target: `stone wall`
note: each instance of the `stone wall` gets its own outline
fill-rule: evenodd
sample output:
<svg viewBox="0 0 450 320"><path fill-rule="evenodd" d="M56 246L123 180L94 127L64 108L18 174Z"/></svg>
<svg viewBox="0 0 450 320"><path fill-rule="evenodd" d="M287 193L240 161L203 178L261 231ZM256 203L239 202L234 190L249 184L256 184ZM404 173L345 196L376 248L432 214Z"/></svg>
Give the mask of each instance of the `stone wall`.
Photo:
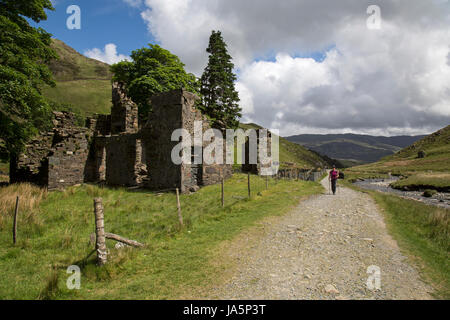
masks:
<svg viewBox="0 0 450 320"><path fill-rule="evenodd" d="M112 86L112 99L113 105L111 111L111 134L117 134L125 132L128 133L136 133L138 130L138 107L131 99L126 96L125 91L123 84L118 83L114 82Z"/></svg>
<svg viewBox="0 0 450 320"><path fill-rule="evenodd" d="M171 141L171 136L173 131L182 127L182 110L184 99L182 90L175 90L152 97L151 102L153 110L145 127L142 131L142 140L144 145L146 162L148 173L148 178L147 185L150 189L159 190L181 188L181 170L180 166L173 163L171 157L172 149L179 143Z"/></svg>
<svg viewBox="0 0 450 320"><path fill-rule="evenodd" d="M93 117L88 117L86 120L86 127L93 131L94 135L99 136L103 136L110 135L111 133L111 115L98 114Z"/></svg>
<svg viewBox="0 0 450 320"><path fill-rule="evenodd" d="M154 97L151 100L153 111L150 115L148 123L142 132L145 151L146 149L146 161L148 172L148 182L147 186L152 189L161 190L179 188L182 193L191 191L195 191L202 185L207 185L219 183L223 174L227 178L232 175L232 165L208 165L204 163L202 154L195 154L199 147L204 147L207 145L202 141L200 145L194 147L191 151L191 164L174 164L171 157L172 150L181 141L171 141L171 136L175 129L185 129L190 135L192 140L192 144L199 143L194 141L194 121L202 121L203 125L202 130L204 132L211 128L208 120L200 111L195 108L195 103L198 98L193 94L184 90L180 89L161 94ZM202 157L202 164L194 164L194 157Z"/></svg>
<svg viewBox="0 0 450 320"><path fill-rule="evenodd" d="M21 182L28 181L43 186L47 186L50 190L83 183L86 173L86 165L88 161L89 149L89 142L92 136L92 131L87 128L77 127L74 114L69 112L54 112L53 130L49 132L41 134L39 138L34 139L27 144L25 150L13 164L11 170L11 182Z"/></svg>
<svg viewBox="0 0 450 320"><path fill-rule="evenodd" d="M68 134L69 135L55 147L52 155L48 157L48 164L49 168L48 173L48 190L65 188L65 187L83 183L85 179L85 170L89 152L88 145L88 134L87 130L82 130L80 131L74 131Z"/></svg>
<svg viewBox="0 0 450 320"><path fill-rule="evenodd" d="M92 131L87 128L77 127L75 124L75 118L73 113L61 113L56 115L54 123L55 125L52 146L51 150L48 156L48 189L60 189L69 186L80 184L84 182L87 172L85 171L89 153L89 145L92 135Z"/></svg>
<svg viewBox="0 0 450 320"><path fill-rule="evenodd" d="M54 133L53 132L43 133L37 138L30 141L25 147L25 152L19 155L18 159L11 159L10 166L10 182L13 183L28 182L43 186L48 184L48 156L51 150Z"/></svg>
<svg viewBox="0 0 450 320"><path fill-rule="evenodd" d="M122 134L109 137L106 147L106 184L114 186L134 186L138 185L137 177L138 178L136 167L137 163L136 153L137 147L137 134Z"/></svg>
<svg viewBox="0 0 450 320"><path fill-rule="evenodd" d="M243 148L244 157L242 167L242 172L247 172L253 174L261 174L264 169L268 169L272 167L271 156L271 141L272 133L268 129L265 138L260 130L256 130L256 163L250 163L250 142L252 138L248 137ZM260 150L266 157L266 159L262 159L260 156Z"/></svg>

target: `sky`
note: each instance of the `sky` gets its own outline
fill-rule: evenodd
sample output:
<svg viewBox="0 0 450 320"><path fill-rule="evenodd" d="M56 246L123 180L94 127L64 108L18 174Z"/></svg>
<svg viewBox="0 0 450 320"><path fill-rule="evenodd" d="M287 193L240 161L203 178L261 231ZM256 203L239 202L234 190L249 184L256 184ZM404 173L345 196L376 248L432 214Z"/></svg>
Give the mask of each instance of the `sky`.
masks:
<svg viewBox="0 0 450 320"><path fill-rule="evenodd" d="M48 13L48 20L40 23L43 28L84 55L110 64L129 58L132 51L155 42L180 57L188 71L200 77L207 63L208 55L205 50L212 30L220 30L231 54L238 79L236 84L243 113L243 122L254 122L271 129L279 129L283 136L306 133L354 133L380 135L427 134L450 124L450 4L449 0L245 0L53 0L55 11ZM71 14L65 11L71 5L79 5L81 13L81 29L68 30L65 22Z"/></svg>

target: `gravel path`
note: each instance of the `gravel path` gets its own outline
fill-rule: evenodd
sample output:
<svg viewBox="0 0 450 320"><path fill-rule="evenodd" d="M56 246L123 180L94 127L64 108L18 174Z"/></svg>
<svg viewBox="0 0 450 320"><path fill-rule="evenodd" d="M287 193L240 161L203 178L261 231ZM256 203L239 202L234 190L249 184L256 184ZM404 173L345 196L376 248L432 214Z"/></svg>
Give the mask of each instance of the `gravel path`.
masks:
<svg viewBox="0 0 450 320"><path fill-rule="evenodd" d="M401 253L396 243L387 232L382 216L370 196L339 186L337 196L325 194L315 196L304 201L294 210L280 218L264 222L263 234L252 240L247 239L247 243L235 246L230 250L228 258L238 260L238 265L232 275L219 287L211 289L207 295L210 299L433 299L430 295L431 288L420 280L418 273ZM378 266L380 271L380 289L370 290L366 285L369 275L367 271L369 266ZM327 179L321 182L327 190ZM377 281L371 281L375 286Z"/></svg>

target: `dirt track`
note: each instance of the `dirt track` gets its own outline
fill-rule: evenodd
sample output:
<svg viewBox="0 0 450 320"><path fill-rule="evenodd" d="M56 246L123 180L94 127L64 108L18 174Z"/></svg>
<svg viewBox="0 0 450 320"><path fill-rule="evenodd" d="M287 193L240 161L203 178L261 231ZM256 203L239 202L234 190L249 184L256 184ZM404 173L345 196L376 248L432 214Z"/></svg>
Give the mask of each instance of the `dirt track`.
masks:
<svg viewBox="0 0 450 320"><path fill-rule="evenodd" d="M396 243L388 233L381 214L369 195L339 186L336 196L326 194L315 196L302 202L297 208L281 218L266 220L263 224L264 233L240 243L235 244L234 249L228 251L228 259L239 261L236 269L223 285L209 291L206 298L219 299L432 299L429 293L433 289L421 281L417 271L400 252ZM369 266L373 266L370 284L376 285L376 271L378 266L380 272L380 289L368 288L367 282L370 275L367 271ZM321 181L327 191L327 180Z"/></svg>

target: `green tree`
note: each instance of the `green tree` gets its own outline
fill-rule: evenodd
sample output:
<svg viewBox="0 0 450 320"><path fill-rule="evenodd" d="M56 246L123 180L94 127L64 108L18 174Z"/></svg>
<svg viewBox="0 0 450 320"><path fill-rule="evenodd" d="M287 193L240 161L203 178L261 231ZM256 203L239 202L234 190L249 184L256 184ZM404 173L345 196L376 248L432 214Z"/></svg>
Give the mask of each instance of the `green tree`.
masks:
<svg viewBox="0 0 450 320"><path fill-rule="evenodd" d="M42 95L40 88L45 84L54 85L51 73L46 64L57 57L55 52L50 48L51 35L41 28L35 28L30 26L26 18L30 18L37 23L47 18L45 9L53 10L50 0L0 0L0 157L4 160L16 155L23 149L25 142L41 128L50 122L50 107Z"/></svg>
<svg viewBox="0 0 450 320"><path fill-rule="evenodd" d="M220 31L212 31L209 42L209 47L205 50L210 54L208 64L201 78L201 87L200 91L202 95L202 109L210 118L216 126L222 127L235 128L238 126L242 111L238 104L240 100L234 85L236 78L233 72L234 66L232 62L232 58L227 51L227 46L223 39Z"/></svg>
<svg viewBox="0 0 450 320"><path fill-rule="evenodd" d="M176 89L183 88L194 93L198 93L198 82L196 78L193 74L187 73L184 69L184 65L177 56L162 48L159 45L149 44L149 48L144 48L133 51L131 55L133 62L123 61L111 66L111 70L114 74L113 81L121 82L125 84L129 96L139 107L140 118L145 120L151 110L149 99L151 95Z"/></svg>

